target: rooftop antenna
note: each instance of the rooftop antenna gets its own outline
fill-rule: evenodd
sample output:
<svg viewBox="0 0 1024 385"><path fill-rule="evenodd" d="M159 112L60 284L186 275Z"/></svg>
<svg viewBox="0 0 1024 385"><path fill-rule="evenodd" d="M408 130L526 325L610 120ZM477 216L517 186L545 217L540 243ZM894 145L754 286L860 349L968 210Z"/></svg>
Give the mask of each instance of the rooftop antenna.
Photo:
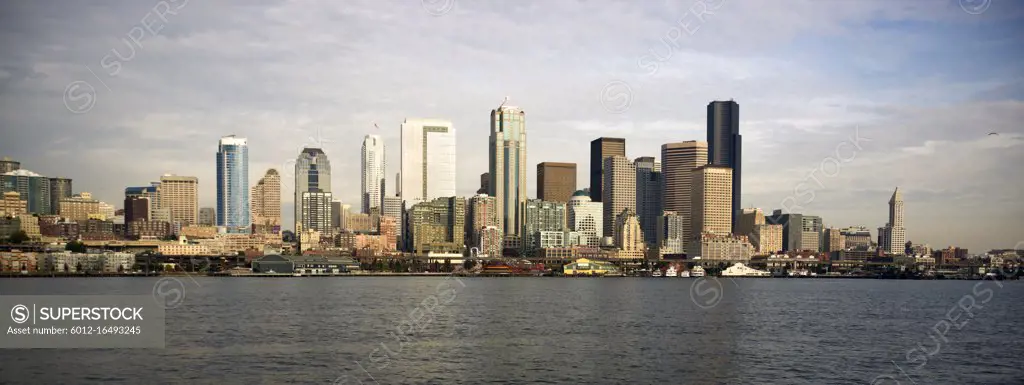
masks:
<svg viewBox="0 0 1024 385"><path fill-rule="evenodd" d="M503 100L499 106L498 106L497 110L500 110L509 100L509 96L505 96Z"/></svg>

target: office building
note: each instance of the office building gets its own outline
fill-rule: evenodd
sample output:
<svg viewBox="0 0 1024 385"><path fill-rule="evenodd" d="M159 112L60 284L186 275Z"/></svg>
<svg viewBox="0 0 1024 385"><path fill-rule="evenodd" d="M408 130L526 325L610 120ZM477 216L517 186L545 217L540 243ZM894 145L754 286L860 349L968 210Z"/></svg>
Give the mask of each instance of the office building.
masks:
<svg viewBox="0 0 1024 385"><path fill-rule="evenodd" d="M170 210L170 222L177 222L184 226L190 226L198 223L198 212L199 208L198 203L198 178L190 176L180 176L165 174L160 179L160 208Z"/></svg>
<svg viewBox="0 0 1024 385"><path fill-rule="evenodd" d="M802 233L801 238L801 245L800 250L816 252L821 251L823 232L823 224L822 220L819 216L803 215L801 229Z"/></svg>
<svg viewBox="0 0 1024 385"><path fill-rule="evenodd" d="M397 196L385 196L382 203L383 205L382 218L391 218L395 220L396 243L395 248L400 246L404 227L403 226L404 222L403 217L404 209L402 203L401 198Z"/></svg>
<svg viewBox="0 0 1024 385"><path fill-rule="evenodd" d="M603 204L600 202L593 202L587 193L583 191L577 191L569 200L567 207L567 224L570 230L577 232L585 239L584 244L594 246L599 245L604 232L603 221Z"/></svg>
<svg viewBox="0 0 1024 385"><path fill-rule="evenodd" d="M431 252L450 253L461 253L464 247L465 209L465 199L458 197L442 197L426 202L417 203L410 208L409 213L410 251L419 254Z"/></svg>
<svg viewBox="0 0 1024 385"><path fill-rule="evenodd" d="M868 228L861 226L857 226L855 227L850 227L844 228L839 232L845 239L845 247L853 249L867 249L873 244L871 233Z"/></svg>
<svg viewBox="0 0 1024 385"><path fill-rule="evenodd" d="M590 185L589 190L592 201L597 202L601 202L604 197L603 188L605 183L603 179L606 174L603 169L606 159L615 156L620 156L625 157L625 138L612 138L602 137L591 141L590 160Z"/></svg>
<svg viewBox="0 0 1024 385"><path fill-rule="evenodd" d="M624 210L628 209L632 212L636 213L636 169L633 163L623 156L615 155L606 158L602 168L604 173L602 190L604 236L609 237L613 236L616 219Z"/></svg>
<svg viewBox="0 0 1024 385"><path fill-rule="evenodd" d="M216 208L212 207L204 207L199 209L199 226L216 226ZM127 211L127 203L125 208Z"/></svg>
<svg viewBox="0 0 1024 385"><path fill-rule="evenodd" d="M323 150L319 148L304 148L297 158L295 165L295 222L303 224L305 229L309 229L303 217L305 210L301 208L302 196L305 192L321 193L331 193L331 167L330 162ZM328 227L316 229L322 233L328 233L332 218L328 215ZM328 199L327 207L331 205Z"/></svg>
<svg viewBox="0 0 1024 385"><path fill-rule="evenodd" d="M686 142L668 143L661 146L663 189L663 211L671 211L685 219L682 231L684 245L697 237L700 232L700 228L693 229L691 206L692 202L694 170L708 164L708 143L701 141L684 141Z"/></svg>
<svg viewBox="0 0 1024 385"><path fill-rule="evenodd" d="M657 218L656 227L656 238L655 243L660 256L675 254L686 254L685 248L686 244L684 228L687 226L687 218L672 211L664 211L662 215Z"/></svg>
<svg viewBox="0 0 1024 385"><path fill-rule="evenodd" d="M480 229L480 245L478 248L478 256L497 257L502 257L503 239L504 237L501 229L496 226L488 226Z"/></svg>
<svg viewBox="0 0 1024 385"><path fill-rule="evenodd" d="M455 130L450 121L427 119L406 119L401 126L401 153L400 192L403 201L407 207L417 203L430 201L436 198L440 198L456 196L456 139Z"/></svg>
<svg viewBox="0 0 1024 385"><path fill-rule="evenodd" d="M521 236L523 224L523 205L527 199L527 165L525 112L517 107L503 106L490 112L489 159L489 176L490 180L489 195L495 197L497 210L499 214L499 226L503 229L505 236Z"/></svg>
<svg viewBox="0 0 1024 385"><path fill-rule="evenodd" d="M300 200L300 211L296 215L301 214L302 222L295 228L304 232L312 230L325 234L333 234L331 226L332 218L332 206L333 196L331 192L315 191L306 191L302 193Z"/></svg>
<svg viewBox="0 0 1024 385"><path fill-rule="evenodd" d="M66 198L71 198L73 195L72 179L66 178L49 178L51 206L54 214L58 214L60 200Z"/></svg>
<svg viewBox="0 0 1024 385"><path fill-rule="evenodd" d="M755 224L748 239L757 254L765 255L774 254L783 250L783 236L784 226L780 224Z"/></svg>
<svg viewBox="0 0 1024 385"><path fill-rule="evenodd" d="M537 165L537 198L546 201L567 203L576 190L576 180L577 172L575 163L542 162Z"/></svg>
<svg viewBox="0 0 1024 385"><path fill-rule="evenodd" d="M0 199L0 217L10 216L14 216L28 213L27 208L27 202L21 199L19 193L15 191L8 191L3 193L2 201Z"/></svg>
<svg viewBox="0 0 1024 385"><path fill-rule="evenodd" d="M656 245L657 235L657 226L658 218L663 214L663 181L661 167L661 163L656 161L654 157L638 157L634 162L636 173L636 213L639 217L645 240L652 249Z"/></svg>
<svg viewBox="0 0 1024 385"><path fill-rule="evenodd" d="M525 253L533 253L537 248L535 233L542 231L554 231L561 232L565 230L566 210L566 204L559 202L550 202L537 199L531 199L526 202L524 206L524 221L522 233L522 248Z"/></svg>
<svg viewBox="0 0 1024 385"><path fill-rule="evenodd" d="M640 223L640 219L632 209L626 208L621 214L616 217L614 236L614 244L618 251L618 257L621 259L643 259L645 256L645 243Z"/></svg>
<svg viewBox="0 0 1024 385"><path fill-rule="evenodd" d="M892 254L903 254L906 240L906 230L904 226L904 204L900 190L897 187L889 201L889 222L883 227L879 229L879 247Z"/></svg>
<svg viewBox="0 0 1024 385"><path fill-rule="evenodd" d="M127 225L135 221L143 220L147 221L150 220L151 204L149 197L137 195L126 195L124 202L124 208L125 212L124 217L124 221Z"/></svg>
<svg viewBox="0 0 1024 385"><path fill-rule="evenodd" d="M251 198L252 202L251 213L253 224L252 232L258 234L276 234L280 233L281 227L281 177L276 169L268 169L263 177L251 188Z"/></svg>
<svg viewBox="0 0 1024 385"><path fill-rule="evenodd" d="M731 208L735 224L741 207L742 157L742 138L739 132L739 105L734 101L713 101L707 105L707 126L708 156L709 164L727 167L732 169L732 203Z"/></svg>
<svg viewBox="0 0 1024 385"><path fill-rule="evenodd" d="M754 230L756 225L763 225L766 223L764 214L762 210L758 208L747 208L742 209L738 217L739 223L735 226L736 234L751 237L755 232Z"/></svg>
<svg viewBox="0 0 1024 385"><path fill-rule="evenodd" d="M3 157L0 161L0 175L19 170L21 168L20 162L13 160L8 157Z"/></svg>
<svg viewBox="0 0 1024 385"><path fill-rule="evenodd" d="M706 165L693 170L693 200L691 204L693 229L698 229L699 233L732 234L732 180L732 170L724 166Z"/></svg>
<svg viewBox="0 0 1024 385"><path fill-rule="evenodd" d="M796 213L784 213L779 209L775 209L771 217L766 218L766 224L777 224L783 226L782 245L784 251L801 251L803 244L802 240L803 234L803 215Z"/></svg>
<svg viewBox="0 0 1024 385"><path fill-rule="evenodd" d="M0 189L3 192L18 192L21 199L25 200L27 204L27 209L29 213L41 215L49 215L57 213L58 207L52 207L50 179L25 169L19 169L3 174L0 178Z"/></svg>
<svg viewBox="0 0 1024 385"><path fill-rule="evenodd" d="M357 213L350 213L346 215L347 221L346 220L345 230L358 233L364 233L368 234L374 232L373 216L371 214Z"/></svg>
<svg viewBox="0 0 1024 385"><path fill-rule="evenodd" d="M474 247L482 248L481 237L481 233L484 228L491 227L496 227L499 225L496 198L483 194L478 194L470 198L467 207L468 217L466 222L467 228L466 227L467 245Z"/></svg>
<svg viewBox="0 0 1024 385"><path fill-rule="evenodd" d="M489 191L490 180L489 173L485 172L480 175L480 187L477 191L477 194L487 194Z"/></svg>
<svg viewBox="0 0 1024 385"><path fill-rule="evenodd" d="M116 208L112 205L102 201L99 201L99 215L98 219L102 221L108 220L112 218L116 215Z"/></svg>
<svg viewBox="0 0 1024 385"><path fill-rule="evenodd" d="M825 230L823 251L828 252L833 252L843 250L846 248L845 241L845 237L839 229L830 227ZM929 252L924 252L920 254L932 254Z"/></svg>
<svg viewBox="0 0 1024 385"><path fill-rule="evenodd" d="M216 160L217 192L217 225L225 228L228 233L247 233L251 222L249 214L248 151L247 139L229 135L220 139ZM157 207L163 208L162 202L158 202Z"/></svg>
<svg viewBox="0 0 1024 385"><path fill-rule="evenodd" d="M91 193L83 192L79 194L76 194L69 198L63 198L59 200L58 214L66 220L73 221L84 221L88 220L90 215L94 215L99 214L99 201L92 199Z"/></svg>
<svg viewBox="0 0 1024 385"><path fill-rule="evenodd" d="M711 261L729 261L744 262L749 261L754 252L754 247L745 236L728 233L723 234L706 232L701 234L700 238L697 242L691 243L691 256L700 256L702 260Z"/></svg>
<svg viewBox="0 0 1024 385"><path fill-rule="evenodd" d="M365 135L361 149L361 212L369 215L371 208L381 208L385 194L385 174L386 166L385 145L383 139L377 135Z"/></svg>

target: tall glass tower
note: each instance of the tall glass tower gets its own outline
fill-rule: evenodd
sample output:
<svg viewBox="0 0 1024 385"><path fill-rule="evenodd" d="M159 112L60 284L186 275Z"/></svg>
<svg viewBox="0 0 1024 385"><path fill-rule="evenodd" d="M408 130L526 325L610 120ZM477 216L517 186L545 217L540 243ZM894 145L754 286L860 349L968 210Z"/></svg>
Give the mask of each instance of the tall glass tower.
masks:
<svg viewBox="0 0 1024 385"><path fill-rule="evenodd" d="M247 139L230 135L221 138L216 158L217 165L217 225L226 227L229 233L245 233L249 231L250 221L250 211L248 173L248 154Z"/></svg>
<svg viewBox="0 0 1024 385"><path fill-rule="evenodd" d="M496 208L499 225L506 237L520 235L524 224L524 206L527 199L526 188L527 180L525 112L516 107L503 106L491 111L491 128L489 142L489 194L497 199Z"/></svg>
<svg viewBox="0 0 1024 385"><path fill-rule="evenodd" d="M738 216L741 210L742 154L742 138L739 132L739 104L732 100L727 101L713 101L708 104L707 109L708 162L712 165L729 167L733 170L732 177L732 209L733 226L738 222Z"/></svg>

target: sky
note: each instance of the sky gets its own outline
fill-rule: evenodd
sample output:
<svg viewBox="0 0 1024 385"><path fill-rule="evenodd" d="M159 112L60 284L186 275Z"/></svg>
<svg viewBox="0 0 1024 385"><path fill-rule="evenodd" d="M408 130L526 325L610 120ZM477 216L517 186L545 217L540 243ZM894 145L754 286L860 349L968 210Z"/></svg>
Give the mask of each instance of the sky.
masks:
<svg viewBox="0 0 1024 385"><path fill-rule="evenodd" d="M364 134L381 134L387 146L389 186L400 168L399 127L405 118L438 118L452 121L458 136L458 193L473 195L487 166L488 116L506 98L527 113L529 194L535 196L535 164L546 161L578 163L578 187L589 186L589 141L602 136L627 138L627 157L659 156L661 143L706 139L706 105L713 100L737 100L743 141L743 206L820 215L827 227L866 226L874 230L888 222L888 199L897 185L904 194L907 239L936 248L955 245L978 251L1024 245L1024 3L1012 0L858 1L545 1L386 0L348 1L163 1L3 2L0 21L0 154L22 162L23 168L45 175L73 178L74 188L121 207L124 187L146 185L166 173L199 177L201 206L215 206L215 155L219 137L232 134L249 138L249 181L252 185L270 168L281 169L284 224L291 228L294 160L303 146L322 147L332 163L334 195L358 208L360 147Z"/></svg>

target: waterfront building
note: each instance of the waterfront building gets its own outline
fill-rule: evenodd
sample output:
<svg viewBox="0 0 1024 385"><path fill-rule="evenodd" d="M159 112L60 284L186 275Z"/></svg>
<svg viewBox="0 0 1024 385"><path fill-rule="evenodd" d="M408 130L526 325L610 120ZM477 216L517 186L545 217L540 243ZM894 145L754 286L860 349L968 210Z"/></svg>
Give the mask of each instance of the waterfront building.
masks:
<svg viewBox="0 0 1024 385"><path fill-rule="evenodd" d="M247 233L251 223L249 214L248 152L247 139L230 135L220 139L216 160L217 194L217 225L225 227L228 232L237 233ZM162 202L158 201L156 207L163 208Z"/></svg>
<svg viewBox="0 0 1024 385"><path fill-rule="evenodd" d="M58 213L61 217L71 221L83 221L88 220L90 215L99 214L99 201L92 199L91 193L83 192L82 193L73 195L71 198L63 198L59 200L59 206Z"/></svg>
<svg viewBox="0 0 1024 385"><path fill-rule="evenodd" d="M719 261L723 260L732 261L748 261L754 253L754 247L751 245L746 236L739 235L704 232L698 242L695 242L691 247L690 256L700 256L703 261Z"/></svg>
<svg viewBox="0 0 1024 385"><path fill-rule="evenodd" d="M72 179L66 178L49 178L49 185L51 205L50 206L53 211L52 214L59 214L59 204L61 199L67 198L71 198L73 195Z"/></svg>
<svg viewBox="0 0 1024 385"><path fill-rule="evenodd" d="M574 163L542 162L537 165L537 198L546 201L566 203L573 195L576 190L577 165Z"/></svg>
<svg viewBox="0 0 1024 385"><path fill-rule="evenodd" d="M550 231L561 232L565 230L566 208L566 204L559 202L550 202L537 199L532 199L525 202L524 209L524 213L525 219L523 225L521 246L525 254L531 254L535 252L538 247L536 243L536 233L542 231Z"/></svg>
<svg viewBox="0 0 1024 385"><path fill-rule="evenodd" d="M466 233L468 247L479 247L482 251L481 231L486 228L491 227L498 227L499 224L496 198L483 194L478 194L470 198L467 208L468 213Z"/></svg>
<svg viewBox="0 0 1024 385"><path fill-rule="evenodd" d="M692 215L692 229L699 229L701 233L732 234L732 222L733 214L731 210L732 198L732 170L726 166L706 165L694 170L691 207Z"/></svg>
<svg viewBox="0 0 1024 385"><path fill-rule="evenodd" d="M897 187L889 201L889 222L883 227L879 228L879 247L884 249L887 253L894 254L904 254L904 244L906 241L906 230L904 226L904 203L902 199L902 195L898 187Z"/></svg>
<svg viewBox="0 0 1024 385"><path fill-rule="evenodd" d="M502 255L503 239L504 238L502 230L496 226L486 226L479 231L480 243L478 251L480 256L499 257Z"/></svg>
<svg viewBox="0 0 1024 385"><path fill-rule="evenodd" d="M401 126L401 182L399 186L402 199L406 207L440 198L456 196L456 140L455 129L450 121L430 119L406 119Z"/></svg>
<svg viewBox="0 0 1024 385"><path fill-rule="evenodd" d="M460 197L439 197L426 202L421 202L412 206L408 215L411 244L409 251L419 254L430 252L462 252L464 246L465 199Z"/></svg>
<svg viewBox="0 0 1024 385"><path fill-rule="evenodd" d="M616 275L621 274L621 270L615 265L609 262L601 261L596 261L584 258L575 259L575 262L567 264L563 266L563 273L566 275Z"/></svg>
<svg viewBox="0 0 1024 385"><path fill-rule="evenodd" d="M267 233L280 233L281 225L281 177L276 169L268 169L263 177L252 187L251 192L252 203L251 212L253 223L252 232L260 234Z"/></svg>
<svg viewBox="0 0 1024 385"><path fill-rule="evenodd" d="M576 191L569 200L567 207L567 224L569 229L579 233L585 240L580 242L588 245L599 245L602 237L603 239L603 204L600 202L593 202L587 193L583 191Z"/></svg>
<svg viewBox="0 0 1024 385"><path fill-rule="evenodd" d="M489 195L495 197L498 216L499 227L503 229L505 236L529 236L523 234L523 206L527 199L527 162L525 112L517 107L503 106L490 112L489 161Z"/></svg>
<svg viewBox="0 0 1024 385"><path fill-rule="evenodd" d="M601 203L605 196L603 190L605 184L604 179L606 174L604 170L605 160L613 156L620 156L625 157L625 138L614 138L602 137L591 141L590 160L590 184L589 191L592 201Z"/></svg>
<svg viewBox="0 0 1024 385"><path fill-rule="evenodd" d="M636 169L634 164L623 156L614 155L606 158L605 157L603 169L604 174L602 192L604 236L613 236L615 226L618 216L628 209L632 212L636 213Z"/></svg>
<svg viewBox="0 0 1024 385"><path fill-rule="evenodd" d="M169 222L177 222L184 226L194 225L198 223L198 212L199 208L198 203L198 178L191 176L181 176L166 174L161 176L159 188L160 192L160 208L169 210L170 215Z"/></svg>
<svg viewBox="0 0 1024 385"><path fill-rule="evenodd" d="M361 212L369 215L371 208L379 208L383 203L383 197L386 195L385 188L386 157L384 140L378 135L365 135L361 149Z"/></svg>
<svg viewBox="0 0 1024 385"><path fill-rule="evenodd" d="M858 248L865 249L870 247L873 243L871 233L868 228L861 226L857 226L840 229L840 233L845 239L845 246L848 248Z"/></svg>
<svg viewBox="0 0 1024 385"><path fill-rule="evenodd" d="M742 137L739 132L739 104L732 100L727 101L711 101L707 107L707 125L708 159L710 165L727 167L732 170L731 197L732 201L731 212L733 219L732 223L739 223L736 219L741 208L742 154Z"/></svg>
<svg viewBox="0 0 1024 385"><path fill-rule="evenodd" d="M774 254L783 250L783 238L784 226L780 224L756 224L751 232L752 235L748 238L755 252L762 255L769 254Z"/></svg>
<svg viewBox="0 0 1024 385"><path fill-rule="evenodd" d="M5 192L15 192L19 193L20 198L26 201L27 211L34 214L45 215L56 214L58 207L53 207L51 196L50 179L25 169L19 169L3 174L0 178L0 191Z"/></svg>
<svg viewBox="0 0 1024 385"><path fill-rule="evenodd" d="M658 218L663 214L663 181L661 167L661 163L656 161L654 157L639 157L634 160L636 175L636 212L639 217L645 240L650 248L656 247Z"/></svg>

